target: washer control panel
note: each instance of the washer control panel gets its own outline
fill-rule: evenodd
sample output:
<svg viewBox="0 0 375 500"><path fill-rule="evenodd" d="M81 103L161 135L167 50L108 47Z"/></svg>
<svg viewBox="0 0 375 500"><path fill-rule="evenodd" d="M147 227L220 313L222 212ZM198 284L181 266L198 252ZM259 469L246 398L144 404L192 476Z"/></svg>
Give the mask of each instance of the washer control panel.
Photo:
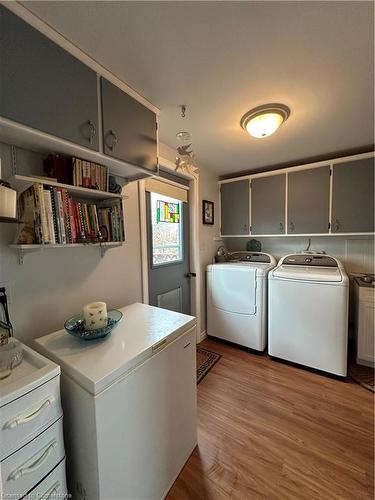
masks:
<svg viewBox="0 0 375 500"><path fill-rule="evenodd" d="M285 257L283 261L283 265L297 265L327 267L338 267L338 263L334 258L324 255L297 254Z"/></svg>
<svg viewBox="0 0 375 500"><path fill-rule="evenodd" d="M237 260L241 262L252 262L267 263L271 263L271 261L270 256L264 253L241 251L237 251L239 252L231 252L231 258Z"/></svg>

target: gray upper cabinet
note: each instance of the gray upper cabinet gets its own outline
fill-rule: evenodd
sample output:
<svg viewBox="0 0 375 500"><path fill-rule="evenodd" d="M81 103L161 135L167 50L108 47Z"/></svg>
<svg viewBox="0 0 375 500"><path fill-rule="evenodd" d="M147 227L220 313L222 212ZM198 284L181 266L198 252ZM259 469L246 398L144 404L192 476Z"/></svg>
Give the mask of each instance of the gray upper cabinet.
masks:
<svg viewBox="0 0 375 500"><path fill-rule="evenodd" d="M221 235L249 235L249 182L248 178L243 180L221 184Z"/></svg>
<svg viewBox="0 0 375 500"><path fill-rule="evenodd" d="M253 235L270 234L285 234L285 194L286 174L278 174L264 177L254 178L251 182L251 231Z"/></svg>
<svg viewBox="0 0 375 500"><path fill-rule="evenodd" d="M96 73L4 7L0 6L1 24L1 81L0 116L94 150L98 150L98 114L97 81Z"/></svg>
<svg viewBox="0 0 375 500"><path fill-rule="evenodd" d="M157 171L157 125L155 113L144 106L136 100L105 79L101 78L103 134L104 153L108 155L127 162L153 171Z"/></svg>
<svg viewBox="0 0 375 500"><path fill-rule="evenodd" d="M333 195L332 218L332 232L336 233L355 232L374 232L374 159L371 158L335 165L333 172Z"/></svg>
<svg viewBox="0 0 375 500"><path fill-rule="evenodd" d="M328 233L329 229L329 204L330 182L330 166L324 166L317 168L288 172L288 233L303 234Z"/></svg>

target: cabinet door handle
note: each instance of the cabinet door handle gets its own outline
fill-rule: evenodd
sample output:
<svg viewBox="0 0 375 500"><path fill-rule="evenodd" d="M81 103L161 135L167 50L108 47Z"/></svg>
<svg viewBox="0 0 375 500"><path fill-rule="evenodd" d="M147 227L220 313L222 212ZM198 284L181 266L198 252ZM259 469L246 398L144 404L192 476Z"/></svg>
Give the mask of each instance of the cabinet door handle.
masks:
<svg viewBox="0 0 375 500"><path fill-rule="evenodd" d="M294 232L295 228L295 226L293 222L290 222L290 231L293 232Z"/></svg>
<svg viewBox="0 0 375 500"><path fill-rule="evenodd" d="M47 459L51 452L57 445L57 440L55 439L49 443L46 448L42 450L42 453L34 462L27 466L25 465L27 462L10 473L7 480L17 480L22 476L33 472L41 466Z"/></svg>
<svg viewBox="0 0 375 500"><path fill-rule="evenodd" d="M51 488L46 491L41 497L42 498L45 500L47 500L53 498L57 495L60 486L60 482L58 481L56 481Z"/></svg>
<svg viewBox="0 0 375 500"><path fill-rule="evenodd" d="M337 219L335 219L334 226L333 228L334 232L338 232L340 228L340 221Z"/></svg>
<svg viewBox="0 0 375 500"><path fill-rule="evenodd" d="M284 226L282 222L281 221L279 226L280 228L280 233L283 233L284 231Z"/></svg>
<svg viewBox="0 0 375 500"><path fill-rule="evenodd" d="M116 134L113 130L110 130L109 133L110 136L112 136L112 142L109 148L113 152L118 142L118 138Z"/></svg>
<svg viewBox="0 0 375 500"><path fill-rule="evenodd" d="M19 415L8 421L3 425L3 429L12 429L22 424L26 423L35 418L47 407L52 404L53 400L55 399L51 397L46 400L33 412L29 414L23 415Z"/></svg>
<svg viewBox="0 0 375 500"><path fill-rule="evenodd" d="M93 140L96 134L96 129L94 123L90 120L89 119L87 123L90 129L89 139L89 143L92 144L93 144Z"/></svg>

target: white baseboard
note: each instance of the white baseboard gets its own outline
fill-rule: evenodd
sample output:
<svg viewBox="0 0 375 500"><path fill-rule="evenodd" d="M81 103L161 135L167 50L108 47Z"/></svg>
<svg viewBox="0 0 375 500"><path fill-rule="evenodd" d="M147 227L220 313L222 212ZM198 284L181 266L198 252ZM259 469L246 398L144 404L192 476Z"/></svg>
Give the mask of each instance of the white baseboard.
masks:
<svg viewBox="0 0 375 500"><path fill-rule="evenodd" d="M199 343L203 341L207 336L206 330L202 331L200 334L200 338Z"/></svg>

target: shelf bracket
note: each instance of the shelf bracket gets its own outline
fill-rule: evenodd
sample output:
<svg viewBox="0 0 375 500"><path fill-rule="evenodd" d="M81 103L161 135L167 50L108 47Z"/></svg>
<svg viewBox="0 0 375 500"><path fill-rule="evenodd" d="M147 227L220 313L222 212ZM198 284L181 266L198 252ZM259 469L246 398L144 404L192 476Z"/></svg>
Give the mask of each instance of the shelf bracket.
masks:
<svg viewBox="0 0 375 500"><path fill-rule="evenodd" d="M11 161L12 175L16 175L17 173L17 154L16 147L13 145L11 145Z"/></svg>
<svg viewBox="0 0 375 500"><path fill-rule="evenodd" d="M27 249L23 248L19 248L17 249L18 257L18 261L19 265L23 265L24 263L24 259L26 255L27 254L39 251L43 248L42 247L41 245L40 247Z"/></svg>
<svg viewBox="0 0 375 500"><path fill-rule="evenodd" d="M19 265L23 265L24 263L24 253L23 249L19 249L18 252L18 257Z"/></svg>

